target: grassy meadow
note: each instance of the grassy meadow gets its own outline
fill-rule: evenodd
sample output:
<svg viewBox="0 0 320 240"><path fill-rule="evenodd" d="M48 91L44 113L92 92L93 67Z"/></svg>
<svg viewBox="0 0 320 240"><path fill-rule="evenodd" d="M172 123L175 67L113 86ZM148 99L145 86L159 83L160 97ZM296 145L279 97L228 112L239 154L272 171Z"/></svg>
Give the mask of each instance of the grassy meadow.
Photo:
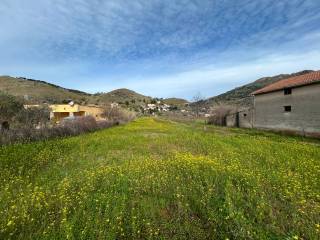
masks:
<svg viewBox="0 0 320 240"><path fill-rule="evenodd" d="M251 130L229 129L207 126L200 123L177 123L165 120L150 118L141 118L129 124L75 137L26 144L22 144L0 147L0 239L320 239L320 141L312 141L301 138L280 136L275 134Z"/></svg>

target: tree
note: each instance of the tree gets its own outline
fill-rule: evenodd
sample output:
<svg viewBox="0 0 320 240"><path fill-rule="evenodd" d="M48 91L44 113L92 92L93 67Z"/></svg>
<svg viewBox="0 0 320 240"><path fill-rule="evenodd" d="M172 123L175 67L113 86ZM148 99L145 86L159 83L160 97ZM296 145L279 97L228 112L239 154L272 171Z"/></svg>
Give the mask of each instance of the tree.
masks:
<svg viewBox="0 0 320 240"><path fill-rule="evenodd" d="M224 106L222 105L213 110L211 114L212 114L209 118L207 123L210 124L221 126L226 126L226 119L228 115L232 112L237 112L237 110L232 107L228 106Z"/></svg>
<svg viewBox="0 0 320 240"><path fill-rule="evenodd" d="M2 129L8 129L10 126L28 128L32 128L36 126L42 126L49 122L50 110L46 107L38 107L25 109L22 101L15 97L10 95L0 93L0 123Z"/></svg>
<svg viewBox="0 0 320 240"><path fill-rule="evenodd" d="M196 95L195 94L192 100L194 102L190 105L198 118L200 113L201 107L202 107L204 102L204 98L201 94L199 91Z"/></svg>
<svg viewBox="0 0 320 240"><path fill-rule="evenodd" d="M135 118L135 114L134 113L123 109L119 107L108 107L106 106L104 110L104 112L102 116L108 120L106 121L116 122L118 123L123 122L127 122Z"/></svg>
<svg viewBox="0 0 320 240"><path fill-rule="evenodd" d="M36 107L34 108L24 109L18 113L17 114L15 118L17 124L23 125L25 127L30 127L30 128L38 126L43 126L47 123L49 122L50 110L46 107Z"/></svg>
<svg viewBox="0 0 320 240"><path fill-rule="evenodd" d="M22 101L18 100L16 97L2 93L0 93L0 120L3 121L12 121L13 119L17 114L18 113L24 109Z"/></svg>

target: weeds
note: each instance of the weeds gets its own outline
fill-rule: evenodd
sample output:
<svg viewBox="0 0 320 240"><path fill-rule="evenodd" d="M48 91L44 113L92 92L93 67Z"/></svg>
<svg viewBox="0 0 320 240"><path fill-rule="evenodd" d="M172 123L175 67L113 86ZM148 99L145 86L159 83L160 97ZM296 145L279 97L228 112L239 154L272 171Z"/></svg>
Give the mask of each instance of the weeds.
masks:
<svg viewBox="0 0 320 240"><path fill-rule="evenodd" d="M0 239L7 239L260 239L318 239L320 232L320 187L319 183L320 167L320 150L319 145L295 138L273 135L269 137L256 131L249 134L244 130L230 134L222 134L217 127L208 126L205 132L201 124L196 128L187 124L182 124L149 118L143 118L126 125L75 137L28 144L17 144L0 148L1 187L0 194Z"/></svg>

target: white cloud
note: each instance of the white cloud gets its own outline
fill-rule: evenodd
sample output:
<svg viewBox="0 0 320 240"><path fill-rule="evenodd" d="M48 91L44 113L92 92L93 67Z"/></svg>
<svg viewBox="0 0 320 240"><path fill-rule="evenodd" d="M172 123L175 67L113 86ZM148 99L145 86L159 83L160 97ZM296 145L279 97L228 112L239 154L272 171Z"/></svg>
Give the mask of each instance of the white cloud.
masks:
<svg viewBox="0 0 320 240"><path fill-rule="evenodd" d="M88 83L82 85L82 90L88 89L92 92L101 91L109 91L116 88L126 87L151 96L170 97L174 96L179 97L191 98L195 93L199 92L208 97L227 91L239 86L253 81L259 78L267 76L271 76L284 73L290 73L310 69L320 70L320 65L318 61L320 58L320 51L314 51L302 54L282 55L275 54L244 62L239 62L235 65L228 64L224 66L206 65L185 71L159 76L140 76L128 77L116 76L112 77L108 76L101 76L94 79L95 85Z"/></svg>
<svg viewBox="0 0 320 240"><path fill-rule="evenodd" d="M317 69L320 58L318 50L320 46L320 2L316 0L285 0L281 1L267 0L254 1L250 0L236 1L186 0L138 0L134 1L116 0L105 1L95 0L45 0L41 1L31 0L1 0L0 5L0 49L2 56L0 60L0 74L11 74L47 80L69 87L90 91L110 90L119 87L131 88L149 95L190 97L195 92L201 91L208 97L262 76L292 72L309 68Z"/></svg>

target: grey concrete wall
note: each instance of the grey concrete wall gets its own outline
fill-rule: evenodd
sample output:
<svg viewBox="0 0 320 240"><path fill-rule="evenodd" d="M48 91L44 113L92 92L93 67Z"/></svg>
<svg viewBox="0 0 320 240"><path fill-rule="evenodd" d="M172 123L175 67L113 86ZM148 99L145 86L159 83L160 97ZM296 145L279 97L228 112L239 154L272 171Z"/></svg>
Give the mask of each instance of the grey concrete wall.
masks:
<svg viewBox="0 0 320 240"><path fill-rule="evenodd" d="M239 127L244 128L252 128L253 126L253 110L251 109L250 109L243 111L239 112Z"/></svg>
<svg viewBox="0 0 320 240"><path fill-rule="evenodd" d="M226 125L229 127L237 127L237 114L239 115L239 127L242 128L252 128L253 126L253 111L252 109L248 109L246 110L242 110L237 113L230 114L226 117Z"/></svg>
<svg viewBox="0 0 320 240"><path fill-rule="evenodd" d="M231 114L227 116L226 119L226 126L229 127L236 127L236 114Z"/></svg>
<svg viewBox="0 0 320 240"><path fill-rule="evenodd" d="M320 84L314 84L291 89L293 90L291 95L285 95L283 90L255 96L254 105L254 127L261 128L279 130L290 130L302 133L320 133ZM291 112L284 112L284 106L291 106Z"/></svg>

